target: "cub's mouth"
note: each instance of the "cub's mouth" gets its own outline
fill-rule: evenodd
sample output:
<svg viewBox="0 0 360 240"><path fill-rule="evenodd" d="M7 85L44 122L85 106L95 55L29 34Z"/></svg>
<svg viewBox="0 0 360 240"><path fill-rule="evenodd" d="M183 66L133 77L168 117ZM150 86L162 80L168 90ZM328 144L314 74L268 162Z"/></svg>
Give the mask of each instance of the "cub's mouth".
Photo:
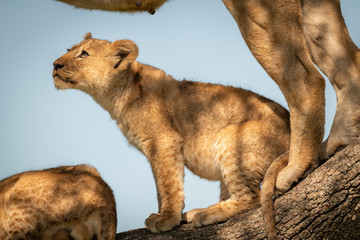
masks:
<svg viewBox="0 0 360 240"><path fill-rule="evenodd" d="M76 81L68 80L70 79L59 77L61 76L57 73L56 72L53 76L54 80L59 79L64 82L67 83L73 84L77 84L77 83Z"/></svg>

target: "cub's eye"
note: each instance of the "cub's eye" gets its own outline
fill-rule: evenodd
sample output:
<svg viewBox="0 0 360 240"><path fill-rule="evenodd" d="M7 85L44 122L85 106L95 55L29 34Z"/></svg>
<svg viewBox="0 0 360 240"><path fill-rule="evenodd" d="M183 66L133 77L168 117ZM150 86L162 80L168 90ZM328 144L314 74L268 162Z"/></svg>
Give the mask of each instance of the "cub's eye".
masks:
<svg viewBox="0 0 360 240"><path fill-rule="evenodd" d="M89 56L89 54L84 50L83 50L80 55L79 57L81 58L85 58Z"/></svg>

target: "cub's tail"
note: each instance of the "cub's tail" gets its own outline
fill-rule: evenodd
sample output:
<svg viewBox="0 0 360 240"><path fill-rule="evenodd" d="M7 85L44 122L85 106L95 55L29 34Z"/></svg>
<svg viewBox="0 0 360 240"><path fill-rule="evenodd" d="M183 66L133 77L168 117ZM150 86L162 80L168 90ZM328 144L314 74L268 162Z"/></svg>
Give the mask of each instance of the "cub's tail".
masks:
<svg viewBox="0 0 360 240"><path fill-rule="evenodd" d="M288 163L289 153L287 152L280 156L271 164L266 173L264 177L263 184L261 192L261 202L263 214L264 215L265 227L267 234L268 240L277 240L277 236L275 220L275 215L274 210L273 199L276 181L278 175L281 170L286 167Z"/></svg>

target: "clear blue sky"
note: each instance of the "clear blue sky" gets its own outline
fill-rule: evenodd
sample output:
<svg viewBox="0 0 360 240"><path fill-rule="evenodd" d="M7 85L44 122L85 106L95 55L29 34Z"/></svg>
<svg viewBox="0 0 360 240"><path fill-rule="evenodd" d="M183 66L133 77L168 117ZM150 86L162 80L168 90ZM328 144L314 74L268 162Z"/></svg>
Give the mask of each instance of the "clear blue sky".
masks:
<svg viewBox="0 0 360 240"><path fill-rule="evenodd" d="M110 40L127 38L136 42L140 50L138 61L161 68L179 80L185 79L231 85L246 88L271 98L286 106L285 100L278 88L257 63L244 43L235 22L220 0L173 0L166 4L153 16L147 13L137 14L126 14L80 10L53 0L1 0L0 5L0 134L0 179L22 171L72 164L87 163L96 167L112 188L116 197L118 216L118 231L144 227L144 220L152 213L157 211L156 191L150 167L145 157L134 148L130 146L107 112L95 103L90 96L75 90L58 91L54 88L52 76L52 63L74 44L80 42L85 32L92 32L93 37ZM186 210L199 207L205 207L218 201L219 183L202 180L187 171L185 180ZM345 19L354 42L360 46L360 33L359 22L360 0L344 0L342 4ZM327 87L326 137L330 128L335 109L335 96L331 87Z"/></svg>

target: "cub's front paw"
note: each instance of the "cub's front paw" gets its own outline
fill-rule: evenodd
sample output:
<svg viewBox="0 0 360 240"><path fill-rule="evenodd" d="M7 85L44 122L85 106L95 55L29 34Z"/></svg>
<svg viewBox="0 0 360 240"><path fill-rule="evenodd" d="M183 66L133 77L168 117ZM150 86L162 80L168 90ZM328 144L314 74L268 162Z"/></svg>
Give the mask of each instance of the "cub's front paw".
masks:
<svg viewBox="0 0 360 240"><path fill-rule="evenodd" d="M176 215L163 213L164 214L152 214L146 219L145 224L148 229L153 233L168 231L172 229L180 224L181 217Z"/></svg>

